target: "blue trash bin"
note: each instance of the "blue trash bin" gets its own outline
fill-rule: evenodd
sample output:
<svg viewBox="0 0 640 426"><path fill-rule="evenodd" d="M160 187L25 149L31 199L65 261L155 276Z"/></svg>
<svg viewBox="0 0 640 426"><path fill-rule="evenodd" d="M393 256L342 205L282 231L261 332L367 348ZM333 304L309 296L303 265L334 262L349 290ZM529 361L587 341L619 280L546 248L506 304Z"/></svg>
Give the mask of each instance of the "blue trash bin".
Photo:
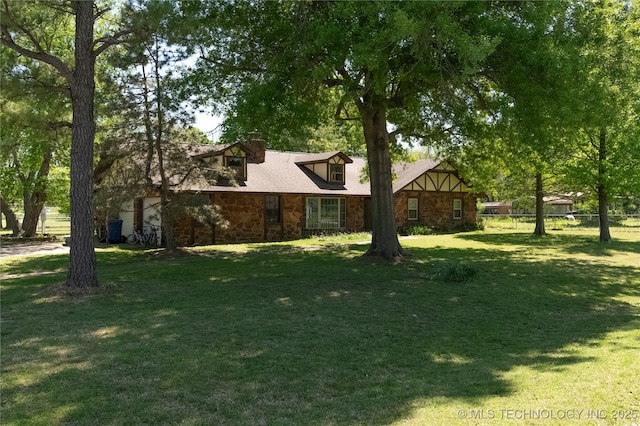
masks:
<svg viewBox="0 0 640 426"><path fill-rule="evenodd" d="M113 220L108 222L107 231L107 243L120 243L122 239L121 234L122 236L122 226L123 220Z"/></svg>

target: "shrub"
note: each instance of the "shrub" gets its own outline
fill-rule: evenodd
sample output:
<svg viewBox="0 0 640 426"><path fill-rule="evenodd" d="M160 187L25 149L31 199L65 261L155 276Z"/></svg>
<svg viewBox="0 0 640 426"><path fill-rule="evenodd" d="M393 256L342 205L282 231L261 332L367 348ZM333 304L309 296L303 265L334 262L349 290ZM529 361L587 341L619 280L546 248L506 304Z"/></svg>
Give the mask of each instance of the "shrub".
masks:
<svg viewBox="0 0 640 426"><path fill-rule="evenodd" d="M430 235L434 233L434 232L433 228L423 225L415 225L410 227L409 227L407 231L407 235Z"/></svg>
<svg viewBox="0 0 640 426"><path fill-rule="evenodd" d="M434 280L446 282L466 282L472 279L476 276L477 272L475 268L469 266L457 264L451 264L449 263L436 266L433 276Z"/></svg>

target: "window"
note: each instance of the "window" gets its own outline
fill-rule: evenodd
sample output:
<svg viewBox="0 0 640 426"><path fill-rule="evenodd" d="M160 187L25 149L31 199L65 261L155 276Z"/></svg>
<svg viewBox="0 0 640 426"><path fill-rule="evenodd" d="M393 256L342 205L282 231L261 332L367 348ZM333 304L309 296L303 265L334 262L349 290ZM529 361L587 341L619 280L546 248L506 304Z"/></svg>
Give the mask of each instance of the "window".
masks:
<svg viewBox="0 0 640 426"><path fill-rule="evenodd" d="M346 225L346 211L344 198L332 198L310 197L306 199L306 229L331 230L343 229Z"/></svg>
<svg viewBox="0 0 640 426"><path fill-rule="evenodd" d="M276 195L267 195L265 202L265 217L266 223L281 223L280 196Z"/></svg>
<svg viewBox="0 0 640 426"><path fill-rule="evenodd" d="M225 156L225 166L233 170L234 170L237 179L241 180L245 180L245 158L243 157Z"/></svg>
<svg viewBox="0 0 640 426"><path fill-rule="evenodd" d="M329 167L329 181L335 183L344 183L344 164L330 164Z"/></svg>
<svg viewBox="0 0 640 426"><path fill-rule="evenodd" d="M416 198L408 198L408 219L411 220L417 220L418 218L418 199Z"/></svg>
<svg viewBox="0 0 640 426"><path fill-rule="evenodd" d="M462 200L460 199L454 199L453 202L453 218L456 219L462 219Z"/></svg>

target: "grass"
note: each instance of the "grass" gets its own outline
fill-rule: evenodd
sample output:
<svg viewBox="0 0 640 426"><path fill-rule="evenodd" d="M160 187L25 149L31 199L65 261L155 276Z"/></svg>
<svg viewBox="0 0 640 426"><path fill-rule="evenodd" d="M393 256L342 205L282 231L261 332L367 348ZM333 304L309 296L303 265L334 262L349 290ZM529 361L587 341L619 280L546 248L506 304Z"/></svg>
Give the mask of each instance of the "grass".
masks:
<svg viewBox="0 0 640 426"><path fill-rule="evenodd" d="M45 234L58 237L62 237L70 235L70 218L66 215L60 213L57 207L51 207L46 215L45 226ZM12 231L9 229L0 229L0 236L4 237L8 237L12 235ZM39 220L37 227L37 233L41 235L42 229L42 224ZM22 219L22 212L17 212L20 222ZM3 225L7 225L3 220Z"/></svg>
<svg viewBox="0 0 640 426"><path fill-rule="evenodd" d="M616 234L614 243L597 244L597 231L566 231L537 239L526 233L501 231L403 238L402 244L413 256L398 264L371 263L360 258L368 246L325 237L289 243L220 246L189 249L188 254L169 259L152 250L105 249L97 251L102 292L82 298L62 298L49 290L64 278L66 255L15 257L2 259L2 425L34 424L327 425L638 424L640 413L640 233ZM463 282L436 280L433 275L441 265L461 265L476 272Z"/></svg>

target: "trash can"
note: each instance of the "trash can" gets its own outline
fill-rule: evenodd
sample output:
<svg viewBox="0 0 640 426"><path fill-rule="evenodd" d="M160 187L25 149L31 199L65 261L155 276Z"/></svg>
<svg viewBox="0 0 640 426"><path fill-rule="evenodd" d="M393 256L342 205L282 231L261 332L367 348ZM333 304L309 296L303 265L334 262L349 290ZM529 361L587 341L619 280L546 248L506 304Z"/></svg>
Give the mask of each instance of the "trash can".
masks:
<svg viewBox="0 0 640 426"><path fill-rule="evenodd" d="M108 222L107 231L107 243L120 243L122 239L121 234L122 236L122 226L123 220L113 220Z"/></svg>

